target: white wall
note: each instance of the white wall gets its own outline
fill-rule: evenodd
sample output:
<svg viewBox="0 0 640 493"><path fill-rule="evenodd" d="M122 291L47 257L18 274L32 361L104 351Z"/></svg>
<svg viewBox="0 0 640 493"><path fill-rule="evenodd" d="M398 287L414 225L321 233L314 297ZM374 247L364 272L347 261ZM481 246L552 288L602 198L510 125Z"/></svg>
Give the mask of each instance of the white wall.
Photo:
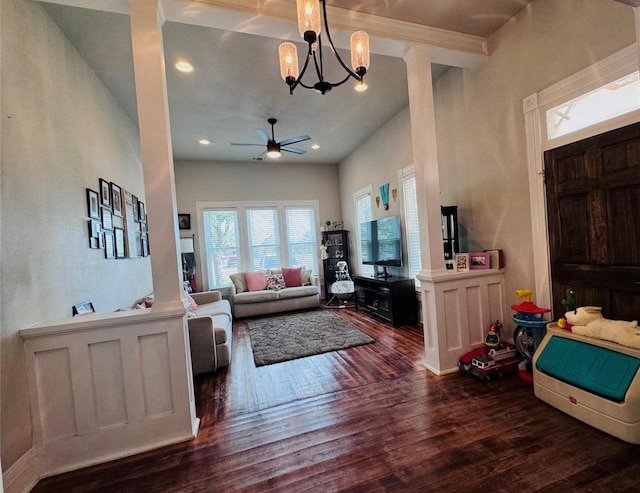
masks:
<svg viewBox="0 0 640 493"><path fill-rule="evenodd" d="M527 159L522 101L525 97L550 85L635 42L634 16L632 8L611 0L536 0L489 39L491 54L489 60L476 70L450 69L434 83L434 90L441 197L442 205L458 205L462 241L469 251L496 248L504 249L506 260L506 293L509 301L517 288L532 288L534 284L532 243L527 171ZM397 181L395 171L411 162L411 138L407 130L409 115L408 108L390 121L340 165L341 198L345 223L352 228L354 220L352 193L375 179L373 186L375 195L380 184L390 181L392 189ZM375 208L376 218L387 212Z"/></svg>
<svg viewBox="0 0 640 493"><path fill-rule="evenodd" d="M114 182L145 200L137 127L124 113L37 2L22 0L2 0L2 47L2 135L0 207L2 285L1 290L1 370L2 464L4 472L31 447L31 432L23 349L18 333L19 329L42 320L55 320L71 316L72 305L85 300L92 300L97 311L106 312L128 306L152 289L150 259L106 260L103 251L88 248L86 188L97 190L99 177Z"/></svg>

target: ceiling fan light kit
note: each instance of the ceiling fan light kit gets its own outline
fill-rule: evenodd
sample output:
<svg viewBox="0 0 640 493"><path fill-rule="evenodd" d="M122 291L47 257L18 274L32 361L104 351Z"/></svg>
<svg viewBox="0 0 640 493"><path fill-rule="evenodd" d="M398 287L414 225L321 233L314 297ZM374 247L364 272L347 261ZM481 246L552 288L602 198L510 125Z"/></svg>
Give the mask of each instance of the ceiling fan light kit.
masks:
<svg viewBox="0 0 640 493"><path fill-rule="evenodd" d="M308 52L302 71L299 70L297 48L294 43L286 42L279 45L280 74L288 85L291 95L298 85L326 95L332 88L342 85L352 77L358 82L356 86L359 91L367 88L364 78L370 63L369 38L368 33L361 31L354 32L350 38L352 70L345 64L336 50L330 34L327 17L325 0L297 0L298 27L301 35L308 45ZM326 37L337 60L347 73L346 78L334 83L324 80L321 30L323 18ZM301 81L312 59L319 79L314 85L309 85ZM320 8L320 2L322 6L322 12Z"/></svg>
<svg viewBox="0 0 640 493"><path fill-rule="evenodd" d="M265 155L270 158L279 158L284 151L300 155L307 153L305 152L307 151L292 147L290 145L310 140L310 136L306 135L291 138L278 142L275 139L275 134L274 127L278 120L274 118L269 118L268 122L271 126L271 138L267 133L260 129L255 131L258 136L263 142L259 144L255 143L231 143L231 145L240 146L266 146L265 152L259 157L253 159L259 161L263 160L261 157Z"/></svg>

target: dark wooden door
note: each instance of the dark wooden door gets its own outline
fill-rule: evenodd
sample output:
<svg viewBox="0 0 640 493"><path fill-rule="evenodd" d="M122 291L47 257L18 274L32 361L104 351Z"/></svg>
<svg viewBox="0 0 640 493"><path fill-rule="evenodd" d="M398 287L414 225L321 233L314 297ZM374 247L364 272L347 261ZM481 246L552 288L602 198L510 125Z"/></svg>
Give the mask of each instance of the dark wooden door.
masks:
<svg viewBox="0 0 640 493"><path fill-rule="evenodd" d="M565 312L562 301L569 287L575 290L577 306L594 305L602 307L605 318L632 320L640 320L640 122L632 125L545 152L546 183L554 317L558 318Z"/></svg>

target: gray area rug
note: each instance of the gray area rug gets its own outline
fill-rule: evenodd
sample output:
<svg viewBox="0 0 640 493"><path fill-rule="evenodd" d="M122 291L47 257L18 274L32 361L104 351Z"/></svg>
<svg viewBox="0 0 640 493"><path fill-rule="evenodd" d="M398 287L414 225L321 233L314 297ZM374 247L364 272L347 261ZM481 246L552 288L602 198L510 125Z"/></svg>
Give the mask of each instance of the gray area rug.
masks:
<svg viewBox="0 0 640 493"><path fill-rule="evenodd" d="M315 311L258 319L249 321L248 325L255 363L257 367L366 344L375 342L375 340L349 324L338 316L326 311Z"/></svg>

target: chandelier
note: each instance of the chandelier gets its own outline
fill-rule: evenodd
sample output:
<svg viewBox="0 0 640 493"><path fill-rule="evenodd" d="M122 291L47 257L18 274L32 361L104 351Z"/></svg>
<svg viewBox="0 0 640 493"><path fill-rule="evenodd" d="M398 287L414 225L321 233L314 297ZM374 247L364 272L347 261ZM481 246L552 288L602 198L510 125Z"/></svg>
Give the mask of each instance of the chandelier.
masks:
<svg viewBox="0 0 640 493"><path fill-rule="evenodd" d="M367 33L362 31L355 32L350 36L351 58L352 70L343 61L334 46L328 26L325 0L297 0L298 29L300 33L308 45L308 53L301 73L299 70L297 48L295 44L288 42L283 43L279 46L280 74L288 85L291 95L298 85L308 89L312 89L322 94L329 92L333 88L343 84L352 78L357 81L356 90L363 91L367 88L364 78L370 62L369 45L369 37ZM344 79L333 83L325 80L323 71L324 69L321 33L321 14L324 21L324 30L331 49L336 58L347 74ZM315 66L318 81L312 85L305 84L302 80L312 59ZM322 15L320 9L320 2L322 6Z"/></svg>

